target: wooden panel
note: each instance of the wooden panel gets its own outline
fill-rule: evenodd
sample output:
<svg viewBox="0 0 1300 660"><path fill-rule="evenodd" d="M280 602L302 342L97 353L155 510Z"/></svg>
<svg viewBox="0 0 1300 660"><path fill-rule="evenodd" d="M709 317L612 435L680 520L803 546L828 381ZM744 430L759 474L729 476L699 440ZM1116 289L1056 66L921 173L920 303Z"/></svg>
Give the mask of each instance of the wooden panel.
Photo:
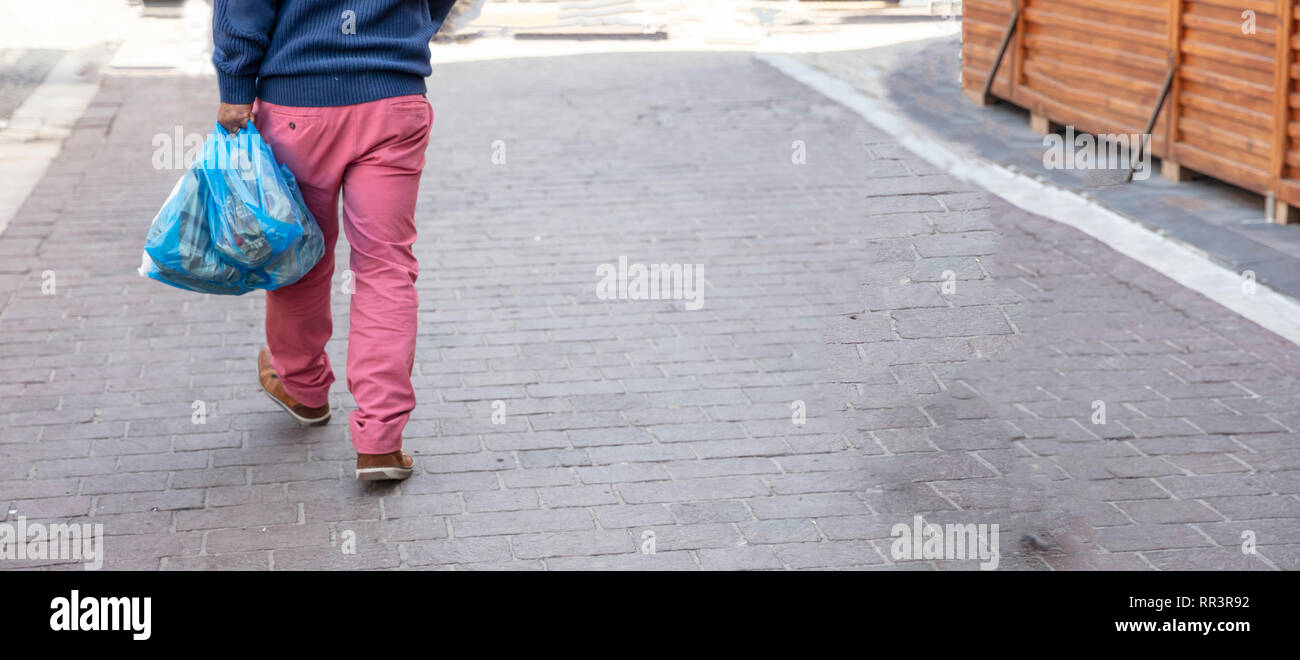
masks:
<svg viewBox="0 0 1300 660"><path fill-rule="evenodd" d="M1280 32L1279 3L1269 0L1176 0L1179 27L1172 39L1178 57L1177 94L1167 111L1176 118L1172 128L1172 159L1197 171L1258 192L1266 192L1273 184L1276 154L1278 43L1285 38ZM1247 29L1247 11L1253 12L1253 31Z"/></svg>
<svg viewBox="0 0 1300 660"><path fill-rule="evenodd" d="M1272 191L1291 204L1300 205L1300 11L1299 0L965 0L963 30L963 87L982 87L1007 21L1018 3L1023 9L1017 37L995 79L992 92L1056 123L1095 133L1138 133L1144 128L1173 58L1177 69L1170 95L1151 138L1154 153L1199 172L1260 193Z"/></svg>
<svg viewBox="0 0 1300 660"><path fill-rule="evenodd" d="M1118 133L1140 133L1144 129L1168 69L1168 3L1172 0L1026 0L1023 62L1024 79L1018 82L1021 101L1036 113L1044 114L1057 123L1095 132ZM1167 148L1163 115L1152 140L1152 151L1162 156Z"/></svg>
<svg viewBox="0 0 1300 660"><path fill-rule="evenodd" d="M962 90L978 92L983 88L1003 34L1016 6L1016 0L975 0L963 2L962 35ZM992 88L992 94L1013 101L1012 83L1014 62L1014 48L1009 47L1001 65Z"/></svg>
<svg viewBox="0 0 1300 660"><path fill-rule="evenodd" d="M1295 5L1289 1L1282 6L1282 13L1287 22L1286 26L1290 35L1285 47L1277 49L1279 56L1284 58L1285 72L1279 72L1280 97L1277 101L1278 150L1273 161L1276 184L1275 191L1279 198L1293 205L1300 205L1300 85L1300 59L1297 55L1300 51L1300 16Z"/></svg>

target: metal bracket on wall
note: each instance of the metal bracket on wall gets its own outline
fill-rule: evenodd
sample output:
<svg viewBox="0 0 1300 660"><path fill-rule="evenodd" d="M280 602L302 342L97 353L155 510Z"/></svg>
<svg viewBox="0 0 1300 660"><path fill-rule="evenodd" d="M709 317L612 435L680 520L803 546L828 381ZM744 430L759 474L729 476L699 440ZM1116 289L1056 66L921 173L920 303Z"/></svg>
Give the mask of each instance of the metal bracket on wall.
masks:
<svg viewBox="0 0 1300 660"><path fill-rule="evenodd" d="M1149 143L1153 129L1164 106L1172 85L1177 69L1177 59L1174 53L1170 53L1168 57L1169 63L1169 69L1154 108L1149 118L1138 146L1130 160L1130 166L1125 178L1124 183L1131 183L1137 163L1142 156L1143 152L1149 150Z"/></svg>
<svg viewBox="0 0 1300 660"><path fill-rule="evenodd" d="M1013 12L1010 20L1005 30L991 68L984 85L981 98L986 99L990 96L992 86L1010 41L1017 27L1022 8L1017 2L1017 7Z"/></svg>

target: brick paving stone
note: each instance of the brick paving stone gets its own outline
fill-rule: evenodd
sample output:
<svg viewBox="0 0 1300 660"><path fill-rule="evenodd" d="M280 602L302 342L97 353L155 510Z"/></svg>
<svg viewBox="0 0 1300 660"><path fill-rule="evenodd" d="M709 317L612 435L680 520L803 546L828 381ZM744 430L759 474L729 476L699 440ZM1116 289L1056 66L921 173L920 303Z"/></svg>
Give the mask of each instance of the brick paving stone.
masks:
<svg viewBox="0 0 1300 660"><path fill-rule="evenodd" d="M729 570L773 570L785 568L783 564L770 547L764 546L743 546L731 548L713 548L699 549L697 553L703 569L716 571Z"/></svg>
<svg viewBox="0 0 1300 660"><path fill-rule="evenodd" d="M115 122L80 126L0 240L6 297L0 300L0 502L29 518L104 523L108 568L570 570L969 569L970 562L897 562L888 556L890 529L923 513L928 521L1001 523L1003 569L1300 569L1299 349L1072 229L1028 214L942 174L875 128L825 111L837 107L746 54L606 54L441 65L430 88L438 116L419 197L421 325L414 373L419 405L406 431L418 474L400 485L354 482L345 419L352 400L343 387L347 295L336 295L334 421L322 428L298 429L259 394L251 365L262 340L263 296L207 297L168 289L134 275L145 228L179 172L150 168L154 134L207 130L216 96L212 78L107 77L96 101L119 107ZM633 263L703 264L703 307L692 311L683 300L601 300L595 270L622 257ZM1012 541L1023 530L1063 540L1048 553ZM1258 535L1258 556L1239 552L1245 530ZM493 165L488 144L506 143L508 163ZM804 140L808 163L792 163L788 147ZM40 293L45 270L58 273L56 294ZM1091 421L1096 400L1106 404L1105 424ZM206 403L205 424L192 420L194 401ZM354 533L357 553L343 553L339 540Z"/></svg>

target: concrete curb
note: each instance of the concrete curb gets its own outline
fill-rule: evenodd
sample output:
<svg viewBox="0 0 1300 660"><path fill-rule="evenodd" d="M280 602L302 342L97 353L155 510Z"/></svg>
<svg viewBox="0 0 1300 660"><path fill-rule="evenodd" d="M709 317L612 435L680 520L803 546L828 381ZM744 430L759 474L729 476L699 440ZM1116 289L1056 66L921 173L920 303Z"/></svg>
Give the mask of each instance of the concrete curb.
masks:
<svg viewBox="0 0 1300 660"><path fill-rule="evenodd" d="M976 184L1027 211L1079 229L1112 248L1284 338L1300 346L1300 302L1254 282L1254 293L1247 294L1243 276L1215 263L1194 248L1158 234L1129 219L1068 190L1021 175L991 161L971 155L962 155L951 145L910 120L881 100L869 97L850 84L786 55L755 53L755 58L852 110L873 125L895 136L899 144L951 175Z"/></svg>

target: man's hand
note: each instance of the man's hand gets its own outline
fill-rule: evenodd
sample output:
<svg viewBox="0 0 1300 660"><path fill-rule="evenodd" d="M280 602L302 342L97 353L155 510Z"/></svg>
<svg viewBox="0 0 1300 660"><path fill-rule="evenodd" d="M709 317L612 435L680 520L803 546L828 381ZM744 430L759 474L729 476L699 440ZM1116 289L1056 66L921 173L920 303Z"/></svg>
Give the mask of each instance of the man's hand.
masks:
<svg viewBox="0 0 1300 660"><path fill-rule="evenodd" d="M229 104L224 102L220 104L216 121L231 134L237 134L240 129L244 128L251 117L252 104Z"/></svg>

